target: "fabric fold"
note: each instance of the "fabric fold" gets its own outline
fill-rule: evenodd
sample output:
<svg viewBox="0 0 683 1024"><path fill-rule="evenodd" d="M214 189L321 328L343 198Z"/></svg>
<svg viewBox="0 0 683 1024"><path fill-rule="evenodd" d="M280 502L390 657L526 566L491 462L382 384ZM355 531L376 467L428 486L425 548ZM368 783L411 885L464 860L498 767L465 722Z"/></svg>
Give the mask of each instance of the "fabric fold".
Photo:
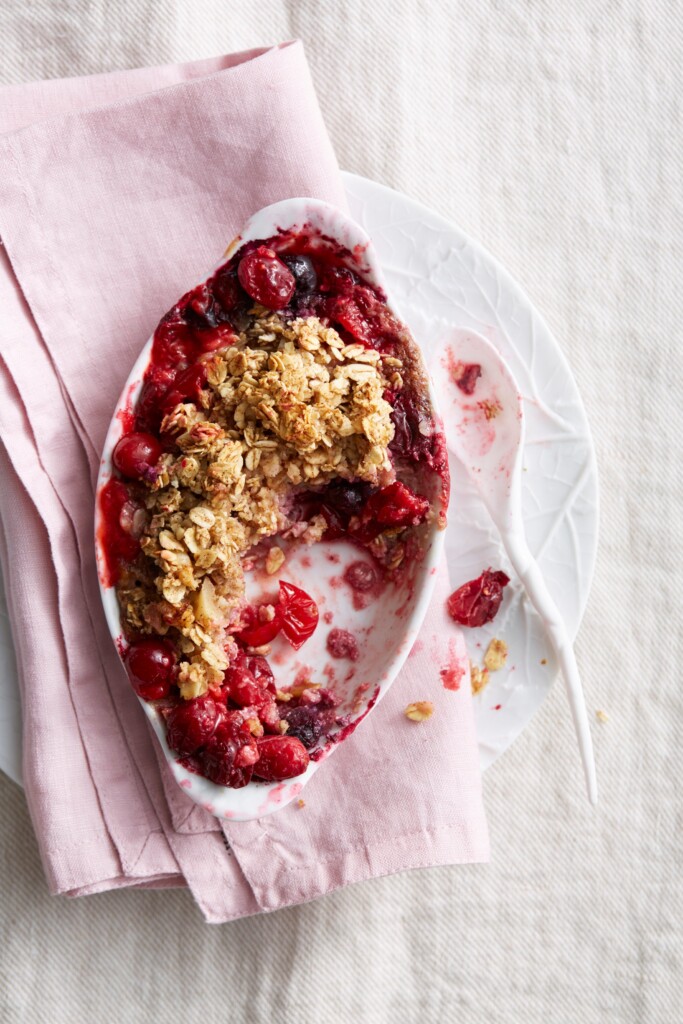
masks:
<svg viewBox="0 0 683 1024"><path fill-rule="evenodd" d="M344 743L306 788L305 807L291 806L263 820L225 827L188 799L172 780L117 658L99 601L92 533L95 477L105 433L123 383L153 326L180 295L208 274L241 224L257 209L281 198L308 194L344 206L345 195L300 42L200 62L0 89L0 308L0 445L2 559L21 680L27 796L51 892L76 895L125 886L189 885L207 920L218 922L314 898L335 887L404 868L487 858L487 842L468 685L449 693L440 686L439 670L448 658L468 669L460 638L443 620L443 579L427 618L428 644L415 652L389 694L355 736ZM416 730L400 713L407 702L429 697L438 705L434 721Z"/></svg>

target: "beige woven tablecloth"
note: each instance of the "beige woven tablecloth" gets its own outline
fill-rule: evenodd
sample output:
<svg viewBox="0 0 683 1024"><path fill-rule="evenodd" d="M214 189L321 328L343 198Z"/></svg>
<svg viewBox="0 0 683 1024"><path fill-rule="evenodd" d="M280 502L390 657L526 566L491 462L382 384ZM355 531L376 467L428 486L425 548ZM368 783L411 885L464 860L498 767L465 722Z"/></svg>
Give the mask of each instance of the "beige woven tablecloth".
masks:
<svg viewBox="0 0 683 1024"><path fill-rule="evenodd" d="M212 929L204 926L187 892L115 893L74 902L48 898L21 789L0 776L0 1020L11 1022L149 1021L320 1024L353 1022L531 1024L659 1024L683 1020L681 798L683 727L681 616L681 292L681 6L662 0L557 4L555 0L428 2L157 0L6 0L0 5L1 81L13 82L208 56L299 36L304 39L325 116L342 167L385 182L435 207L492 251L522 284L562 342L581 388L597 443L602 483L602 540L596 580L577 647L590 707L609 716L595 727L601 805L592 813L566 777L579 770L566 703L558 686L526 733L486 775L485 790L494 854L491 866L420 871L347 889L313 904Z"/></svg>

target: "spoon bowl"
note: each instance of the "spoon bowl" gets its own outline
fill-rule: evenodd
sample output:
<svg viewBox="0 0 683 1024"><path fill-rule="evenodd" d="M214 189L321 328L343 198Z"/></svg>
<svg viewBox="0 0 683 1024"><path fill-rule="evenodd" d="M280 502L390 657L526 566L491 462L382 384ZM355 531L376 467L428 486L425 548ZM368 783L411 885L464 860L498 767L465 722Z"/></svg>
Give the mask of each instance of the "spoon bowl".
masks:
<svg viewBox="0 0 683 1024"><path fill-rule="evenodd" d="M597 804L597 784L591 735L577 661L562 618L526 540L522 512L521 483L524 430L523 402L518 386L504 359L491 343L473 331L453 330L443 342L437 358L442 371L437 378L437 391L444 422L448 448L463 466L475 484L482 500L499 532L508 557L531 602L544 624L557 655L564 680L583 764L588 797L592 804Z"/></svg>

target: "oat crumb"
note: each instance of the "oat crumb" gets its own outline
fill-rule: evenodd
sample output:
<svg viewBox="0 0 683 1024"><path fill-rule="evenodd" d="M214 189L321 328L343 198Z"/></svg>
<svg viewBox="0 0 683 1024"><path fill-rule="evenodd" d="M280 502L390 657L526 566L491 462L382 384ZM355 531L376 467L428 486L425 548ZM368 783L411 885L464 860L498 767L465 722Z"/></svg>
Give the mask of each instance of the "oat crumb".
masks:
<svg viewBox="0 0 683 1024"><path fill-rule="evenodd" d="M426 701L420 701L408 705L404 711L405 716L412 721L419 722L426 720L432 716L434 710L433 703Z"/></svg>
<svg viewBox="0 0 683 1024"><path fill-rule="evenodd" d="M470 661L471 685L472 694L476 695L478 693L489 683L489 672L487 668L482 669L478 666L471 662Z"/></svg>
<svg viewBox="0 0 683 1024"><path fill-rule="evenodd" d="M505 665L508 654L507 644L502 640L493 638L489 644L484 657L484 667L490 671L496 671L500 669Z"/></svg>
<svg viewBox="0 0 683 1024"><path fill-rule="evenodd" d="M278 572L278 571L285 562L285 553L279 546L275 545L269 549L265 564L265 568L268 575L273 575Z"/></svg>
<svg viewBox="0 0 683 1024"><path fill-rule="evenodd" d="M595 713L598 720L602 723L606 723L610 720L606 712L598 708Z"/></svg>
<svg viewBox="0 0 683 1024"><path fill-rule="evenodd" d="M301 798L300 797L297 801L297 805L300 809L305 807L305 801Z"/></svg>

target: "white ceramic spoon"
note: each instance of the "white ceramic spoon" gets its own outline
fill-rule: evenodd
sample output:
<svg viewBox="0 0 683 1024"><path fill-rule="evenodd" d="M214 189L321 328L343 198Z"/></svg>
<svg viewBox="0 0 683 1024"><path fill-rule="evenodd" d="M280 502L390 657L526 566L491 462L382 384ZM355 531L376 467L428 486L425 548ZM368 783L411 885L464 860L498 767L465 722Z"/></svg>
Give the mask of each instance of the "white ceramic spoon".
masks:
<svg viewBox="0 0 683 1024"><path fill-rule="evenodd" d="M455 330L448 337L438 355L441 371L434 378L445 427L448 448L463 465L475 484L500 536L511 563L533 606L543 621L557 655L566 687L584 769L589 801L597 804L597 784L591 735L579 672L573 648L560 613L526 541L522 515L521 483L524 423L521 395L509 367L491 342L471 331ZM480 366L481 372L470 396L455 383L468 366Z"/></svg>

